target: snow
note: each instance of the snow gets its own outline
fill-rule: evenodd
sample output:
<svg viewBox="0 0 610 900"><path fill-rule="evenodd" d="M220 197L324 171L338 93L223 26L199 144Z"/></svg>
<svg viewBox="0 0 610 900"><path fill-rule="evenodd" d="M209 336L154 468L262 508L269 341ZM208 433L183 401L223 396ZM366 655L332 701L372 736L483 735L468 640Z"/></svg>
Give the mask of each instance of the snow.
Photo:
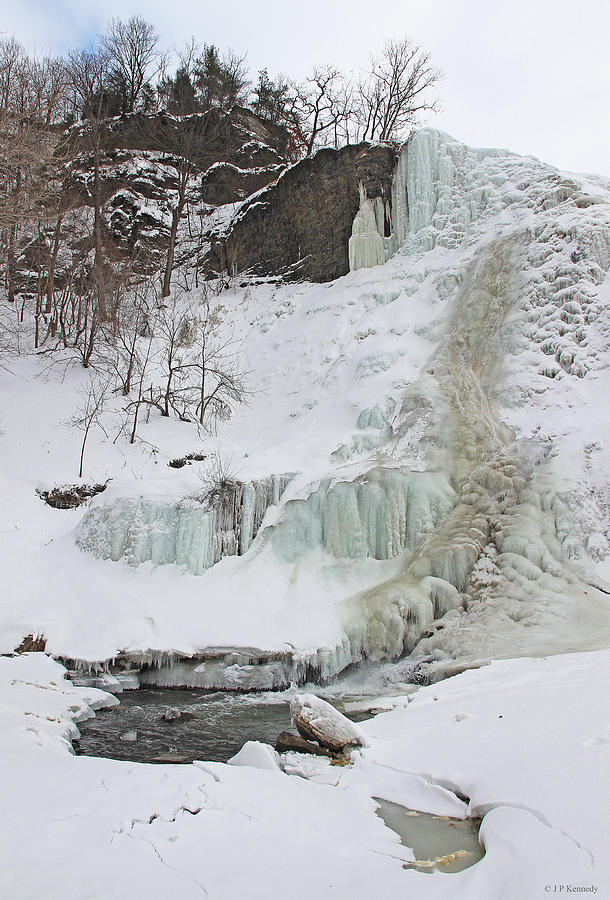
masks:
<svg viewBox="0 0 610 900"><path fill-rule="evenodd" d="M42 895L65 900L131 895L161 898L179 890L182 897L255 898L288 892L296 898L350 896L364 900L376 892L392 899L412 895L429 900L460 897L477 900L535 896L547 885L587 886L601 898L609 886L603 864L608 823L608 725L600 716L599 699L609 672L610 653L603 651L547 658L500 661L421 690L407 703L360 726L371 746L352 754L355 764L341 769L317 759L309 767L309 778L283 773L300 768L296 753L280 759L266 746L249 742L230 765L203 762L185 766L141 764L72 756L65 738L76 731L70 720L113 698L89 688L76 688L63 681L61 667L39 653L0 659L0 713L2 720L3 869L0 877L4 894L30 900ZM375 796L438 815L484 814L481 835L486 851L482 861L460 873L428 875L401 868L413 855L375 814ZM465 804L454 791L471 798Z"/></svg>
<svg viewBox="0 0 610 900"><path fill-rule="evenodd" d="M259 741L247 741L243 746L239 752L228 761L229 765L253 767L253 768L265 770L280 770L279 755L270 746Z"/></svg>
<svg viewBox="0 0 610 900"><path fill-rule="evenodd" d="M85 509L54 510L35 491L76 481L82 434L67 425L89 376L63 356L3 355L0 379L2 468L0 650L10 654L28 634L45 636L47 652L83 663L82 687L63 680L63 667L40 654L0 657L0 737L3 809L1 893L11 897L162 896L173 890L185 897L336 896L530 898L562 885L603 896L609 737L600 702L608 669L610 546L610 374L610 181L567 174L507 151L471 148L428 128L416 134L399 157L392 192L392 258L326 285L263 283L243 278L221 294L223 338L237 341L241 369L252 374L250 399L212 434L153 412L132 447L118 431L121 397L111 399L101 428L91 432L85 458L85 480L109 484ZM362 659L386 665L384 689L417 667L432 680L469 669L389 704L395 708L359 726L368 743L345 769L290 753L278 763L271 748L246 746L236 765L151 766L72 756L69 744L79 720L115 698L85 683L89 666L97 684L117 690L142 683L281 688L289 681L324 680ZM374 796L440 815L483 814L484 859L459 874L429 876L401 867L413 857L375 814ZM195 501L219 452L244 492L236 519L222 522ZM382 236L379 203L366 197L357 234ZM168 461L196 450L208 459L175 471ZM27 347L27 322L6 323ZM133 662L126 676L111 665L118 655ZM217 211L218 227L228 223L238 206ZM295 473L280 498L281 473Z"/></svg>

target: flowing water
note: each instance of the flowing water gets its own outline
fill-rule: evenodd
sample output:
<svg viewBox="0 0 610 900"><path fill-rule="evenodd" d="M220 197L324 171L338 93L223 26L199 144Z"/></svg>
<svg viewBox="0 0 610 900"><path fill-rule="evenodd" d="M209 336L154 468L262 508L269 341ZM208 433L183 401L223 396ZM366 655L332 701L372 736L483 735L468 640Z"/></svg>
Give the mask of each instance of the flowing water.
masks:
<svg viewBox="0 0 610 900"><path fill-rule="evenodd" d="M79 724L80 739L74 743L77 754L143 762L173 763L189 763L196 759L225 762L238 752L246 741L260 741L273 745L282 730L293 730L289 708L293 691L252 693L224 692L203 692L198 690L155 688L142 688L119 694L120 704L98 711L94 717ZM353 721L363 721L382 711L375 702L380 693L364 694L355 688L348 677L334 686L334 696L330 695L328 688L318 692ZM384 695L406 695L417 689L414 685L384 686ZM181 716L168 722L164 717L167 710L178 710Z"/></svg>
<svg viewBox="0 0 610 900"><path fill-rule="evenodd" d="M122 693L118 706L98 711L94 717L79 724L81 738L74 744L78 754L144 762L166 762L189 763L195 760L226 761L240 750L246 740L257 740L273 744L279 733L291 727L289 698L281 694L244 694L220 692L204 693L195 690L143 688ZM167 722L163 717L167 709L180 711L181 717Z"/></svg>

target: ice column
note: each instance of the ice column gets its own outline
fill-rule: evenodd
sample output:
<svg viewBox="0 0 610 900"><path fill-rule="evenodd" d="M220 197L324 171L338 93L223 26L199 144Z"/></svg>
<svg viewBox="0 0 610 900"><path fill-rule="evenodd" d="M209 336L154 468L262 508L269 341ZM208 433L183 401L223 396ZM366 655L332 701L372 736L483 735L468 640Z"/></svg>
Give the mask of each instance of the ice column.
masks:
<svg viewBox="0 0 610 900"><path fill-rule="evenodd" d="M409 232L409 219L407 189L407 177L408 155L407 144L402 149L398 157L394 174L391 193L392 201L392 229L396 247L402 246Z"/></svg>
<svg viewBox="0 0 610 900"><path fill-rule="evenodd" d="M363 185L360 185L360 208L354 220L348 247L350 271L371 267L385 263L387 256L384 238L384 227L385 211L384 202L381 197L367 198Z"/></svg>
<svg viewBox="0 0 610 900"><path fill-rule="evenodd" d="M199 575L226 556L245 554L259 531L267 509L278 502L292 475L276 475L246 483L234 482L214 491L202 502L190 499L176 501L141 497L122 498L92 506L77 526L76 545L102 558L117 561L122 558L134 566L149 561L156 565L175 563L185 566L191 574Z"/></svg>

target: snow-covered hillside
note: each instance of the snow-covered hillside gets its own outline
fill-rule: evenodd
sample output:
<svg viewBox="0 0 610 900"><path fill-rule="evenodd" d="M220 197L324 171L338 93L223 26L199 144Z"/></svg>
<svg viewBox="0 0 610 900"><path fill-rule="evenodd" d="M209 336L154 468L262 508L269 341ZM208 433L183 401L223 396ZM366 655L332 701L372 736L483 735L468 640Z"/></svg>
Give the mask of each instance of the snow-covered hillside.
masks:
<svg viewBox="0 0 610 900"><path fill-rule="evenodd" d="M386 265L360 269L326 285L242 282L220 295L227 329L240 344L252 396L214 438L198 436L191 425L154 418L142 429L143 443L133 448L96 433L88 451L88 477L112 482L86 513L49 510L35 495L35 489L74 479L81 435L65 428L82 374L23 357L8 363L2 376L6 497L10 513L3 541L7 572L2 614L2 649L11 650L26 633L44 634L50 653L97 662L125 653L196 654L215 646L256 648L290 654L293 677L306 669L326 678L359 658L390 659L407 650L434 660L556 652L605 645L609 619L603 576L609 551L610 427L606 413L610 343L610 183L602 178L566 176L534 159L498 150L473 150L434 130L417 132L398 160L394 189L392 255ZM194 503L205 461L180 470L167 469L167 460L188 450L219 454L242 483L295 472L278 505L272 492L255 513L263 524L247 553L217 561L218 524Z"/></svg>
<svg viewBox="0 0 610 900"><path fill-rule="evenodd" d="M153 411L131 445L116 423L122 398L113 399L87 439L84 480L109 485L83 508L59 510L46 505L36 492L77 481L83 433L69 423L91 376L61 354L15 354L0 358L1 529L0 668L2 896L23 898L192 897L317 897L524 900L568 891L608 897L604 866L609 739L599 700L608 668L610 567L610 179L562 174L531 157L468 148L436 130L418 131L398 158L391 203L363 195L350 250L353 272L327 285L238 277L218 296L221 338L237 351L250 388L247 402L212 435ZM366 743L343 769L320 757L279 756L267 745L247 744L233 764L151 765L70 755L78 722L115 697L71 682L51 655L103 675L112 689L149 683L277 689L307 679L328 680L352 663L375 662L350 674L362 692L363 671L378 686L414 677L434 683L381 704L394 709L361 725ZM375 813L376 797L442 816L482 815L483 860L456 875L404 870L414 855ZM11 653L28 634L46 639L46 653ZM167 463L186 454L206 457L176 469Z"/></svg>

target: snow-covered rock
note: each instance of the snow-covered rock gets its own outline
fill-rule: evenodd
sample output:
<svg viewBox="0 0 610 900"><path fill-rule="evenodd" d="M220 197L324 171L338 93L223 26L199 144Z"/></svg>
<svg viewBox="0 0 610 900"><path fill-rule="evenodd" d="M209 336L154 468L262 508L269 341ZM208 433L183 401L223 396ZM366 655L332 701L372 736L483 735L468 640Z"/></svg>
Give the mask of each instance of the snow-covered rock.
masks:
<svg viewBox="0 0 610 900"><path fill-rule="evenodd" d="M279 754L269 745L258 741L247 741L238 753L228 760L228 765L241 766L246 766L259 769L280 770Z"/></svg>
<svg viewBox="0 0 610 900"><path fill-rule="evenodd" d="M307 740L313 740L334 752L340 752L346 748L363 746L366 742L359 729L345 716L328 703L312 694L297 694L291 702L290 707L292 719L300 734Z"/></svg>

